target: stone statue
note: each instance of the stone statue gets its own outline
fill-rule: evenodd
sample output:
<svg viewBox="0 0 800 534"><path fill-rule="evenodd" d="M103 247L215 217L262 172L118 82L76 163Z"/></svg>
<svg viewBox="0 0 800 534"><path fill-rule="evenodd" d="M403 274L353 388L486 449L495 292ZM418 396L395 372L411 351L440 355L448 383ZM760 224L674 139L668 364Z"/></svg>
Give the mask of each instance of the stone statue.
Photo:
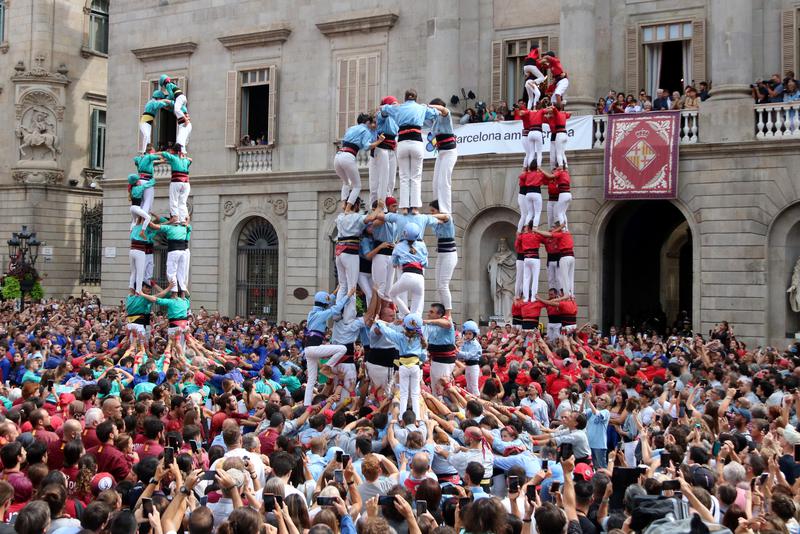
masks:
<svg viewBox="0 0 800 534"><path fill-rule="evenodd" d="M29 127L26 127L21 124L17 129L16 134L21 141L19 149L21 159L28 156L24 149L42 146L50 151L50 155L53 160L57 159L57 154L61 153L58 136L54 132L56 127L48 119L48 113L40 109L34 109L30 121Z"/></svg>
<svg viewBox="0 0 800 534"><path fill-rule="evenodd" d="M514 252L509 249L506 238L500 238L497 249L488 263L487 268L490 280L490 288L493 293L494 311L494 315L508 318L510 315L514 292L516 271L516 256Z"/></svg>
<svg viewBox="0 0 800 534"><path fill-rule="evenodd" d="M791 308L794 312L800 312L800 257L796 262L794 267L791 280L791 286L786 290L789 295L789 300Z"/></svg>

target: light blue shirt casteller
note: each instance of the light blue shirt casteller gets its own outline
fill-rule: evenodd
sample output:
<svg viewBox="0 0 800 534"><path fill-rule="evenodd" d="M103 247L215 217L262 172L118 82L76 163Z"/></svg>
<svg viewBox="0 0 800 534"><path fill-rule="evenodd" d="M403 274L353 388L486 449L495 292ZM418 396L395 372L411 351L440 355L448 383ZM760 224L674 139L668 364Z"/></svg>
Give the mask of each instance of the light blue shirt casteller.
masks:
<svg viewBox="0 0 800 534"><path fill-rule="evenodd" d="M411 251L411 247L407 241L400 241L395 246L392 253L392 261L393 265L400 266L410 263L420 263L423 267L427 267L428 263L428 252L424 242L420 241L413 242L414 252Z"/></svg>
<svg viewBox="0 0 800 534"><path fill-rule="evenodd" d="M385 116L381 113L376 117L377 132L378 134L391 135L396 136L399 130L397 122L393 118L389 116Z"/></svg>
<svg viewBox="0 0 800 534"><path fill-rule="evenodd" d="M360 150L364 150L368 149L373 140L373 136L374 134L372 130L364 124L349 127L342 138L342 143L349 143L358 146Z"/></svg>
<svg viewBox="0 0 800 534"><path fill-rule="evenodd" d="M361 235L366 226L364 222L365 216L358 213L342 213L337 216L336 223L338 235L340 238L347 237L356 237Z"/></svg>
<svg viewBox="0 0 800 534"><path fill-rule="evenodd" d="M446 115L442 115L437 112L437 116L432 120L431 128L431 132L434 136L444 134L453 134L452 118L450 112Z"/></svg>
<svg viewBox="0 0 800 534"><path fill-rule="evenodd" d="M425 121L433 120L439 113L438 111L425 105L421 105L411 99L399 105L386 105L382 106L381 111L384 116L393 118L399 126L416 126L421 128Z"/></svg>
<svg viewBox="0 0 800 534"><path fill-rule="evenodd" d="M365 324L363 318L359 318L352 321L347 322L341 319L335 321L332 329L331 340L331 344L344 345L354 343L359 337L361 329L365 328Z"/></svg>
<svg viewBox="0 0 800 534"><path fill-rule="evenodd" d="M455 345L455 330L452 324L449 328L446 328L429 324L423 327L424 333L429 345Z"/></svg>
<svg viewBox="0 0 800 534"><path fill-rule="evenodd" d="M424 352L419 336L414 336L410 338L406 336L404 332L396 330L383 321L377 320L374 324L373 330L376 329L393 344L398 350L400 357L417 356L421 361L424 357Z"/></svg>
<svg viewBox="0 0 800 534"><path fill-rule="evenodd" d="M344 308L350 297L346 297L328 308L324 308L317 306L313 307L307 318L307 330L312 330L323 333L326 331L328 321L337 317L340 316Z"/></svg>
<svg viewBox="0 0 800 534"><path fill-rule="evenodd" d="M480 359L482 354L482 347L475 338L471 340L465 340L462 346L460 351L458 353L458 357L466 361L476 361Z"/></svg>
<svg viewBox="0 0 800 534"><path fill-rule="evenodd" d="M416 224L424 231L429 222L430 216L425 214L409 214L387 213L384 218L387 222L393 223L396 225L395 232L396 239L401 239L403 230L408 223L412 222Z"/></svg>
<svg viewBox="0 0 800 534"><path fill-rule="evenodd" d="M450 217L447 222L442 222L438 219L429 215L426 224L428 227L432 228L433 232L437 239L450 238L450 239L455 238L455 227Z"/></svg>

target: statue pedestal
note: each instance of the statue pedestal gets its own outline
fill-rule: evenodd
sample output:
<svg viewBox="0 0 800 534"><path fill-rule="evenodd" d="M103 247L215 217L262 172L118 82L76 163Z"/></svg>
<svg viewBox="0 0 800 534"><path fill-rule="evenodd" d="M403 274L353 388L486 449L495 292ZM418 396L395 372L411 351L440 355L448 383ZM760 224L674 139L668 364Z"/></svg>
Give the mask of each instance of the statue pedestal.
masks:
<svg viewBox="0 0 800 534"><path fill-rule="evenodd" d="M19 160L10 171L15 182L25 184L59 184L63 182L64 178L64 172L55 160Z"/></svg>

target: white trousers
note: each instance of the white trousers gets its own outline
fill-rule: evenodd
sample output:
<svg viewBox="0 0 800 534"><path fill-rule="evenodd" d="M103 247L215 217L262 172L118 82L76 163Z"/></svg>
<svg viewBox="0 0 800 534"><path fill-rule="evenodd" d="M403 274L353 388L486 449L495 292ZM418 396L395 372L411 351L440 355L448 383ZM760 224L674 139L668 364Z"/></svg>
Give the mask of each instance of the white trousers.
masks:
<svg viewBox="0 0 800 534"><path fill-rule="evenodd" d="M527 215L526 224L532 222L534 227L538 227L540 223L540 219L543 201L541 193L530 192L525 195L527 206Z"/></svg>
<svg viewBox="0 0 800 534"><path fill-rule="evenodd" d="M466 388L469 393L475 395L479 395L479 380L481 369L481 365L467 365L465 368Z"/></svg>
<svg viewBox="0 0 800 534"><path fill-rule="evenodd" d="M439 202L439 211L448 214L452 214L452 173L458 157L457 148L439 151L437 155L434 167L433 180L433 198Z"/></svg>
<svg viewBox="0 0 800 534"><path fill-rule="evenodd" d="M557 220L558 211L557 200L549 200L549 196L547 201L546 209L548 228L552 228Z"/></svg>
<svg viewBox="0 0 800 534"><path fill-rule="evenodd" d="M537 167L541 167L542 163L544 141L542 132L531 130L528 135L528 139L531 153L528 163L529 165L535 156Z"/></svg>
<svg viewBox="0 0 800 534"><path fill-rule="evenodd" d="M558 81L554 90L553 96L561 96L562 101L566 102L566 93L569 86L569 80L565 77ZM554 102L558 101L554 97Z"/></svg>
<svg viewBox="0 0 800 534"><path fill-rule="evenodd" d="M153 279L154 265L154 254L146 254L145 272L144 276L144 280L149 282Z"/></svg>
<svg viewBox="0 0 800 534"><path fill-rule="evenodd" d="M380 148L376 148L373 160L373 166L376 177L376 197L384 201L387 196L392 196L396 184L397 170L397 159L395 150ZM370 183L370 197L372 201L372 180Z"/></svg>
<svg viewBox="0 0 800 534"><path fill-rule="evenodd" d="M390 298L394 301L401 315L404 316L410 313L416 313L422 315L424 308L424 277L420 274L407 272L403 272L399 278L393 285L389 293Z"/></svg>
<svg viewBox="0 0 800 534"><path fill-rule="evenodd" d="M574 256L562 256L558 265L558 273L564 293L570 296L574 295L574 274L575 260Z"/></svg>
<svg viewBox="0 0 800 534"><path fill-rule="evenodd" d="M525 195L518 193L517 200L518 198L518 205L520 212L520 217L518 223L517 229L517 233L521 233L524 226L528 217L528 203Z"/></svg>
<svg viewBox="0 0 800 534"><path fill-rule="evenodd" d="M534 110L541 95L538 85L544 81L545 77L539 69L534 65L526 65L522 68L526 75L534 75L536 79L528 79L525 83L525 88L528 95L528 110Z"/></svg>
<svg viewBox="0 0 800 534"><path fill-rule="evenodd" d="M420 400L420 385L422 378L422 371L419 365L409 366L400 365L398 373L399 390L400 392L399 409L401 414L410 408L415 414L417 419L421 419ZM410 400L411 405L407 406Z"/></svg>
<svg viewBox="0 0 800 534"><path fill-rule="evenodd" d="M390 392L395 371L394 368L386 367L375 364L374 363L366 362L366 366L368 377L375 388L380 389L384 389L384 393L388 395Z"/></svg>
<svg viewBox="0 0 800 534"><path fill-rule="evenodd" d="M401 209L412 207L421 207L422 203L421 198L421 186L424 150L424 145L422 141L407 140L397 142L397 163L400 177L398 207Z"/></svg>
<svg viewBox="0 0 800 534"><path fill-rule="evenodd" d="M551 150L555 155L556 159L555 160L556 164L561 167L566 167L568 164L566 154L566 147L568 139L567 133L563 132L556 133L555 142L551 144ZM551 155L551 161L553 159Z"/></svg>
<svg viewBox="0 0 800 534"><path fill-rule="evenodd" d="M177 217L178 222L183 222L187 220L189 214L187 204L191 189L189 182L171 182L169 190L169 203L170 215L173 215Z"/></svg>
<svg viewBox="0 0 800 534"><path fill-rule="evenodd" d="M523 294L523 299L527 302L535 299L538 291L538 286L540 266L540 258L524 258L524 265Z"/></svg>
<svg viewBox="0 0 800 534"><path fill-rule="evenodd" d="M394 278L394 268L392 264L392 260L390 255L377 254L373 256L372 265L372 278L373 282L377 287L378 296L383 300L391 300L389 296L389 291L392 286Z"/></svg>
<svg viewBox="0 0 800 534"><path fill-rule="evenodd" d="M525 155L523 161L523 167L526 171L530 164L532 152L531 142L529 139L529 134L524 136L521 138L523 148Z"/></svg>
<svg viewBox="0 0 800 534"><path fill-rule="evenodd" d="M457 251L450 252L438 253L436 263L436 286L442 304L446 310L452 310L452 295L449 287L453 274L455 268L458 262L458 255Z"/></svg>
<svg viewBox="0 0 800 534"><path fill-rule="evenodd" d="M152 130L152 122L139 122L139 142L138 153L145 153L147 145L151 142Z"/></svg>
<svg viewBox="0 0 800 534"><path fill-rule="evenodd" d="M307 381L304 399L304 406L310 406L313 399L314 389L318 381L319 365L321 359L339 357L345 354L347 349L342 345L320 345L312 347L306 347L304 351L307 367Z"/></svg>
<svg viewBox="0 0 800 534"><path fill-rule="evenodd" d="M173 285L172 292L176 292L188 289L188 276L190 260L190 251L188 250L179 250L169 251L167 255L166 272L168 281L172 282Z"/></svg>
<svg viewBox="0 0 800 534"><path fill-rule="evenodd" d="M185 123L177 125L176 139L176 143L181 145L181 152L186 155L187 149L188 140L191 134L192 130L192 122L185 122Z"/></svg>
<svg viewBox="0 0 800 534"><path fill-rule="evenodd" d="M515 297L522 297L523 293L524 265L524 260L517 259L516 262L515 290Z"/></svg>
<svg viewBox="0 0 800 534"><path fill-rule="evenodd" d="M348 152L338 151L334 159L334 169L337 175L342 180L341 196L341 200L353 204L360 194L361 188L361 179L356 158L356 156Z"/></svg>
<svg viewBox="0 0 800 534"><path fill-rule="evenodd" d="M431 387L434 395L442 395L444 391L440 384L440 380L444 378L446 382L452 381L453 371L455 365L454 363L450 364L431 362L430 369L430 377Z"/></svg>
<svg viewBox="0 0 800 534"><path fill-rule="evenodd" d="M131 229L135 226L137 217L141 217L145 220L142 224L143 228L147 228L151 220L150 213L152 209L152 205L154 200L154 187L148 187L143 192L140 206L136 206L132 205L130 209L132 217Z"/></svg>
<svg viewBox="0 0 800 534"><path fill-rule="evenodd" d="M561 327L561 323L548 323L546 333L547 339L550 341L558 339L560 336Z"/></svg>
<svg viewBox="0 0 800 534"><path fill-rule="evenodd" d="M563 227L567 228L568 218L567 214L572 198L572 196L570 192L561 192L559 196L556 208L556 217Z"/></svg>
<svg viewBox="0 0 800 534"><path fill-rule="evenodd" d="M126 329L130 335L132 332L136 332L140 338L149 339L149 333L147 329L144 325L133 323L126 323Z"/></svg>
<svg viewBox="0 0 800 534"><path fill-rule="evenodd" d="M359 254L354 254L343 253L336 256L335 261L339 286L336 297L336 301L339 302L344 299L351 288L357 287L359 276ZM352 321L356 316L356 299L352 298L345 307L342 316L346 322Z"/></svg>
<svg viewBox="0 0 800 534"><path fill-rule="evenodd" d="M364 273L360 272L358 278L358 286L364 294L367 304L371 301L372 297L372 276L368 273Z"/></svg>
<svg viewBox="0 0 800 534"><path fill-rule="evenodd" d="M557 262L553 261L547 261L547 267L548 289L555 289L558 291L562 290L561 281L558 275L558 266Z"/></svg>
<svg viewBox="0 0 800 534"><path fill-rule="evenodd" d="M353 391L357 380L357 371L354 363L339 363L339 360L346 354L338 354L338 353L330 358L327 363L333 370L334 367L337 372L342 372L344 376L342 382L343 389L347 391L347 395L343 394L343 398L349 396L349 392Z"/></svg>
<svg viewBox="0 0 800 534"><path fill-rule="evenodd" d="M141 291L144 278L145 280L146 272L147 256L145 252L141 250L129 249L129 255L130 271L129 288L134 289L138 292Z"/></svg>
<svg viewBox="0 0 800 534"><path fill-rule="evenodd" d="M368 207L371 208L373 204L379 197L378 189L379 189L378 185L379 179L376 158L372 156L369 156L367 165L368 175L369 197L369 202ZM377 156L377 149L375 149L375 153Z"/></svg>
<svg viewBox="0 0 800 534"><path fill-rule="evenodd" d="M136 226L137 219L142 218L143 220L142 225L143 229L147 227L151 220L150 214L140 206L134 205L130 205L131 220L131 231L135 225Z"/></svg>

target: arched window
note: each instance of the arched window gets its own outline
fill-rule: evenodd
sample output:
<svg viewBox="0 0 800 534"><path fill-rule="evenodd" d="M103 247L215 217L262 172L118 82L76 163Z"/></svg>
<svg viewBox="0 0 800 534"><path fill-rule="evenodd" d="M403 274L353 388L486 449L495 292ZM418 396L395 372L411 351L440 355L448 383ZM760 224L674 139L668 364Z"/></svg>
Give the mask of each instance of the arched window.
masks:
<svg viewBox="0 0 800 534"><path fill-rule="evenodd" d="M272 321L276 321L278 312L279 250L279 239L273 226L266 219L254 217L245 224L239 235L237 250L236 275L236 314L243 316L252 315Z"/></svg>
<svg viewBox="0 0 800 534"><path fill-rule="evenodd" d="M88 48L93 51L103 54L108 54L109 30L109 0L92 0L89 12L89 23Z"/></svg>

